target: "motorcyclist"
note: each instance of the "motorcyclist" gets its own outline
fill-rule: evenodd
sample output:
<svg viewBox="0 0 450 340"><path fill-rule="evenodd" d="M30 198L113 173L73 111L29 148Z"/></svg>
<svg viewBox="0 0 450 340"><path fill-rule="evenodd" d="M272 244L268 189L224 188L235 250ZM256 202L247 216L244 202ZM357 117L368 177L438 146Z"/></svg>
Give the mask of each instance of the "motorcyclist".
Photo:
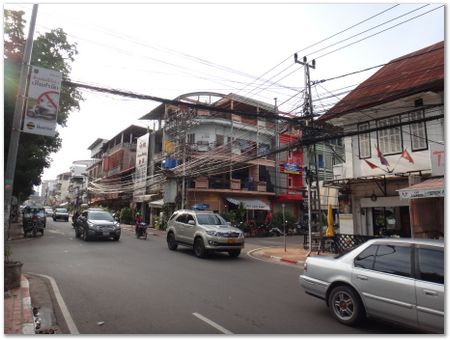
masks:
<svg viewBox="0 0 450 340"><path fill-rule="evenodd" d="M140 225L143 221L143 217L139 211L137 213L136 211L135 220L135 230L136 236L139 232L139 227Z"/></svg>

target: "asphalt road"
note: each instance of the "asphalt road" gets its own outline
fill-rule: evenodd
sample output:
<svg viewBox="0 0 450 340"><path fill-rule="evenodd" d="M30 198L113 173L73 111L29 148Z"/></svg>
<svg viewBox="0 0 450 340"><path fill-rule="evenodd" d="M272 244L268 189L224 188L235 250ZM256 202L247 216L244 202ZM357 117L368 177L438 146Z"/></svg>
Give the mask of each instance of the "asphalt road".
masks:
<svg viewBox="0 0 450 340"><path fill-rule="evenodd" d="M12 242L14 257L24 262L23 271L47 275L54 278L76 326L81 334L298 334L347 334L404 333L409 331L371 320L359 328L346 327L333 320L323 302L305 294L298 284L298 276L302 270L301 266L279 264L256 260L245 254L249 250L264 246L284 245L282 238L248 239L246 247L239 258L233 259L224 254L214 255L207 259L197 259L190 249L179 247L177 251L168 250L164 237L151 235L147 240L138 240L129 232L123 231L119 242L109 241L86 242L75 238L73 229L70 223L48 220L44 237L29 238ZM288 242L300 242L300 238L288 237Z"/></svg>

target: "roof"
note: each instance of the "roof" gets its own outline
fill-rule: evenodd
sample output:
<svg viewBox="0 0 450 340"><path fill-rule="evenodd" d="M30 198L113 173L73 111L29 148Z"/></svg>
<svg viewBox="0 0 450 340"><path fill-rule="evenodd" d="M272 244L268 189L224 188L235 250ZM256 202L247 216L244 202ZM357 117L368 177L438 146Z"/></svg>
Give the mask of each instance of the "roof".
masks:
<svg viewBox="0 0 450 340"><path fill-rule="evenodd" d="M173 100L175 102L180 102L190 104L196 104L209 106L213 111L215 107L220 108L231 109L231 101L243 104L248 107L247 109L254 107L254 108L259 107L264 112L271 113L275 113L275 109L273 105L257 100L231 93L227 94L223 94L215 92L193 92L180 95ZM142 120L163 119L166 104L162 103L151 111L140 118ZM209 98L209 102L201 101L200 98ZM280 114L290 115L289 114L281 112L276 112ZM236 110L240 110L239 106Z"/></svg>
<svg viewBox="0 0 450 340"><path fill-rule="evenodd" d="M419 183L410 186L402 189L397 190L399 193L401 199L412 199L425 198L440 197L444 197L445 193L445 188L444 177L434 177L436 178L431 178Z"/></svg>
<svg viewBox="0 0 450 340"><path fill-rule="evenodd" d="M422 49L395 59L391 61L369 78L358 86L320 118L320 120L328 120L356 111L386 103L402 98L426 91L443 91L444 87L444 42L442 41Z"/></svg>
<svg viewBox="0 0 450 340"><path fill-rule="evenodd" d="M106 139L98 138L86 149L91 150L95 148L95 147L101 143L105 143L109 140Z"/></svg>

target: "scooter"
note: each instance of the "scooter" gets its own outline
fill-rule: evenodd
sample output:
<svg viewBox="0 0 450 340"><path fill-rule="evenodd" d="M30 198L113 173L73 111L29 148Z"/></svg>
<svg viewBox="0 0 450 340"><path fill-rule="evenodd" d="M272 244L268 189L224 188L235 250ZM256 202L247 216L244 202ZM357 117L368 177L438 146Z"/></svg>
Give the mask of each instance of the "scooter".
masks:
<svg viewBox="0 0 450 340"><path fill-rule="evenodd" d="M138 239L142 238L146 240L147 238L147 225L143 222L138 222L140 223L136 223L136 226L135 231L137 239Z"/></svg>

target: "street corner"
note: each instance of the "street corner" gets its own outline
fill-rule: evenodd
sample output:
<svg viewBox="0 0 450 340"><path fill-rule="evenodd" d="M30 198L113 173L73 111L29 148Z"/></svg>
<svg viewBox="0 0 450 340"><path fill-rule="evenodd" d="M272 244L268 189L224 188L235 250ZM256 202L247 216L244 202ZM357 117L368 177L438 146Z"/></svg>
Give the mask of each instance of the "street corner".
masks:
<svg viewBox="0 0 450 340"><path fill-rule="evenodd" d="M299 247L297 248L289 247L285 249L278 247L270 247L266 248L262 248L253 250L248 253L251 256L261 259L265 259L271 262L279 262L288 264L299 265L303 264L308 254L308 250L303 249Z"/></svg>

